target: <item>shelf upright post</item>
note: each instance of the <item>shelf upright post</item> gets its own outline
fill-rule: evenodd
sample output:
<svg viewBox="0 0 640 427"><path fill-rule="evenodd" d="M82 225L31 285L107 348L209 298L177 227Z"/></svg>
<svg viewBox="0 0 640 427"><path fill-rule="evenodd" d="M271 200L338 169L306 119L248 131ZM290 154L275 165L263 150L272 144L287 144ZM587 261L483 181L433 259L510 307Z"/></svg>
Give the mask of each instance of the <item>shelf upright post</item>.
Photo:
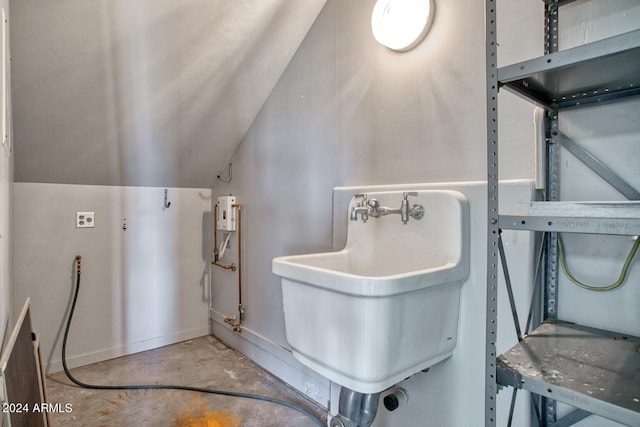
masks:
<svg viewBox="0 0 640 427"><path fill-rule="evenodd" d="M545 276L543 319L557 319L558 254L557 233L552 231L546 241L545 264ZM559 201L559 145L551 137L551 129L557 129L558 123L558 110L554 104L552 109L545 117L545 132L547 144L546 189L545 201ZM559 51L558 40L559 22L559 5L558 0L548 0L545 9L544 50L546 55ZM545 425L551 425L557 420L555 400L545 397L541 397L541 407Z"/></svg>
<svg viewBox="0 0 640 427"><path fill-rule="evenodd" d="M485 427L496 427L496 399L497 391L496 370L497 308L497 301L499 253L498 248L499 231L498 216L498 114L497 39L496 0L485 0L486 81L487 99L487 185L488 196L487 217L488 222L487 245L487 271L485 347Z"/></svg>

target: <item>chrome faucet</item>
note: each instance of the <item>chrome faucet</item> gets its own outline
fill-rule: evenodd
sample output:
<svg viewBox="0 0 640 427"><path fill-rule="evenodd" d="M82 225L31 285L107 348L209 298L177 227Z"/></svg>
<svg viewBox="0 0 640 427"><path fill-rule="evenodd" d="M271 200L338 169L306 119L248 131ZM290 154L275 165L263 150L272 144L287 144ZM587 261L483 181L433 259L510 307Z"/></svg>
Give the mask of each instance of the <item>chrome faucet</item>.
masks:
<svg viewBox="0 0 640 427"><path fill-rule="evenodd" d="M417 196L418 192L404 192L400 208L391 208L380 205L378 199L368 199L367 193L359 193L354 195L354 198L362 198L362 201L351 209L350 219L355 222L360 214L363 223L367 221L369 217L377 218L392 214L400 214L403 224L407 224L410 218L418 220L423 218L425 211L423 205L415 204L410 208L408 198L410 196Z"/></svg>
<svg viewBox="0 0 640 427"><path fill-rule="evenodd" d="M355 222L358 218L359 213L363 222L366 222L368 219L370 208L368 204L367 195L366 193L358 193L354 195L354 198L362 198L363 200L351 209L350 219Z"/></svg>
<svg viewBox="0 0 640 427"><path fill-rule="evenodd" d="M410 208L409 205L408 196L418 196L418 192L403 192L403 199L401 203L400 213L402 222L406 225L410 217L411 217L417 220L422 219L424 216L425 211L423 206L418 204L413 204Z"/></svg>

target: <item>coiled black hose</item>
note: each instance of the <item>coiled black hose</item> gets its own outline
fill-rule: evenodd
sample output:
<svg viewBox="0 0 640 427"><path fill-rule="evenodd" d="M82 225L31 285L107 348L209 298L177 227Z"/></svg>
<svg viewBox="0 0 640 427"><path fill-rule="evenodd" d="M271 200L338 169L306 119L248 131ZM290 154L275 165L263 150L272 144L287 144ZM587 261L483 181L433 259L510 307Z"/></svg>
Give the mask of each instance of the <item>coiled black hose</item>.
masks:
<svg viewBox="0 0 640 427"><path fill-rule="evenodd" d="M264 396L235 392L188 386L172 385L95 385L83 383L71 375L67 366L66 359L66 346L70 327L76 304L80 286L81 268L81 256L77 255L75 259L76 267L76 280L74 294L67 321L63 338L62 347L62 362L64 371L69 380L81 387L89 389L102 390L179 390L221 395L262 401L284 406L303 414L311 419L318 425L323 427L326 425L313 414L305 409L291 403L277 399Z"/></svg>

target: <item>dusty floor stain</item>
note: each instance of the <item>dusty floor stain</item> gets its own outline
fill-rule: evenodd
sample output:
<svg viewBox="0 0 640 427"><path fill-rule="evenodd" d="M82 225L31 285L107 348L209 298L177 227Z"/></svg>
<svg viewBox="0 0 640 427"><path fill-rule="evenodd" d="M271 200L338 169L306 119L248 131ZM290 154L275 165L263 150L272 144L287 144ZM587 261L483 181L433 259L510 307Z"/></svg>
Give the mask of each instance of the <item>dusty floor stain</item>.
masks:
<svg viewBox="0 0 640 427"><path fill-rule="evenodd" d="M230 378L234 380L238 380L238 378L233 370L224 369L224 371Z"/></svg>
<svg viewBox="0 0 640 427"><path fill-rule="evenodd" d="M122 405L121 403L111 400L104 398L102 398L102 400L107 402L114 406L119 407Z"/></svg>
<svg viewBox="0 0 640 427"><path fill-rule="evenodd" d="M210 410L208 405L199 393L195 393L187 405L184 413L177 415L171 427L239 427L241 422L239 418L232 413L225 411L216 411Z"/></svg>
<svg viewBox="0 0 640 427"><path fill-rule="evenodd" d="M106 427L135 426L192 427L219 427L270 426L295 427L314 424L301 421L301 417L287 410L226 397L213 398L209 395L179 390L86 390L72 385L62 372L48 376L47 386L50 401L64 405L68 403L73 405L73 412L51 413L50 426L83 426ZM117 383L130 383L131 372L135 372L140 382L151 384L165 381L164 376L158 376L158 372L168 372L173 383L177 378L202 384L216 384L216 388L236 390L256 394L273 394L293 400L304 406L309 403L238 354L210 336L193 341L189 348L182 344L165 347L141 354L124 357L82 368L78 371L79 377L110 378ZM324 412L316 408L319 414Z"/></svg>

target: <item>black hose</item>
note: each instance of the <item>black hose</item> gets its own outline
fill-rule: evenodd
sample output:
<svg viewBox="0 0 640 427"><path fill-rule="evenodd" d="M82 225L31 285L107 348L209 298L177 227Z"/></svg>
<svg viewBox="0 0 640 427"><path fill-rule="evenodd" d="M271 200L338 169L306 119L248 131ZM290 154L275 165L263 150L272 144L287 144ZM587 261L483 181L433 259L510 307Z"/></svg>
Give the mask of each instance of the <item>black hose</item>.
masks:
<svg viewBox="0 0 640 427"><path fill-rule="evenodd" d="M64 371L69 380L81 387L89 389L102 390L175 390L190 391L228 396L263 401L287 407L305 415L315 422L319 426L325 427L325 423L320 420L313 414L305 409L291 403L277 399L264 396L235 392L196 387L175 385L95 385L83 383L71 375L67 366L66 359L66 347L68 335L78 296L80 284L80 265L81 257L77 256L75 260L76 264L76 282L74 294L65 329L62 345L62 363Z"/></svg>

